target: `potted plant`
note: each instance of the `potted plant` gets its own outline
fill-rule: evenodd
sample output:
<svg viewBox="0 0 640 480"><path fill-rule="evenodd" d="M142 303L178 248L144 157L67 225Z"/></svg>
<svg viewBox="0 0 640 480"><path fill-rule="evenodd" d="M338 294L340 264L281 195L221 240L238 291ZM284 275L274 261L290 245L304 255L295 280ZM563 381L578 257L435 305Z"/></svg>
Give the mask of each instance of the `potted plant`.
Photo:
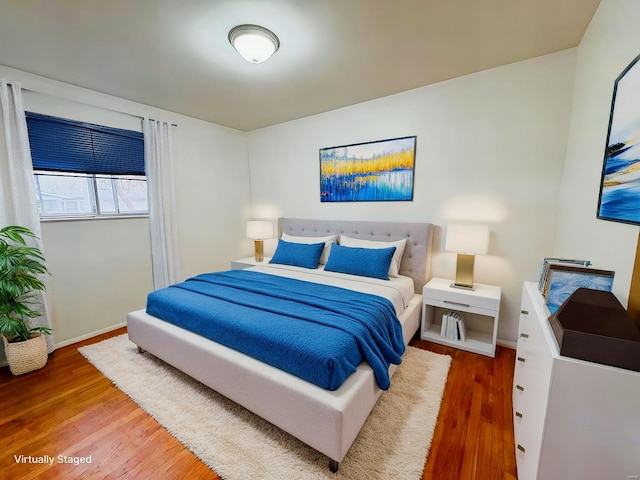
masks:
<svg viewBox="0 0 640 480"><path fill-rule="evenodd" d="M47 327L32 327L29 320L41 315L34 292L45 290L45 285L39 276L48 273L43 255L39 248L28 246L27 238L37 238L29 229L21 226L6 226L0 230L0 327L8 363L13 374L18 375L39 369L45 366L48 358L46 342L42 334L51 334L51 329Z"/></svg>

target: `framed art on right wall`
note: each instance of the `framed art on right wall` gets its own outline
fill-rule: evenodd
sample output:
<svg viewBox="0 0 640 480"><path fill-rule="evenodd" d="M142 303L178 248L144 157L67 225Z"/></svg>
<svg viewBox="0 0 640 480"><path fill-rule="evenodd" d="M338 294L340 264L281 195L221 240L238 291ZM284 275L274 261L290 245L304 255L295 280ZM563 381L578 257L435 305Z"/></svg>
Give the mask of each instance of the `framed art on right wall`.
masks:
<svg viewBox="0 0 640 480"><path fill-rule="evenodd" d="M640 54L625 69L615 81L613 95L600 189L597 217L601 219L640 225L640 94Z"/></svg>

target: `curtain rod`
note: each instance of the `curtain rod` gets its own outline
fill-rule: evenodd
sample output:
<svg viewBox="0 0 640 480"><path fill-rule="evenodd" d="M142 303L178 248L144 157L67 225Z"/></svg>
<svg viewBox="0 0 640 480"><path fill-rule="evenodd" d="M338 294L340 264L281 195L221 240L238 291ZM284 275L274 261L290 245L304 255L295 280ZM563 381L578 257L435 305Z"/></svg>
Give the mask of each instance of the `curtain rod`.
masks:
<svg viewBox="0 0 640 480"><path fill-rule="evenodd" d="M148 120L155 121L160 121L151 118L145 117L140 117L136 115L131 115L138 117L142 119L147 118ZM170 123L171 126L175 127L179 126L175 123ZM126 112L122 112L120 113L124 113Z"/></svg>
<svg viewBox="0 0 640 480"><path fill-rule="evenodd" d="M99 105L88 104L75 100L71 100L35 90L28 88L26 88L21 85L22 90L34 93L48 96L78 103L92 107L99 108L117 113L123 114L132 117L142 120L146 118L153 121L159 121L152 118L146 117L140 115L134 114L128 112L124 112L120 110ZM174 127L179 126L175 123L171 122L170 125ZM11 84L11 82L7 82L7 84Z"/></svg>

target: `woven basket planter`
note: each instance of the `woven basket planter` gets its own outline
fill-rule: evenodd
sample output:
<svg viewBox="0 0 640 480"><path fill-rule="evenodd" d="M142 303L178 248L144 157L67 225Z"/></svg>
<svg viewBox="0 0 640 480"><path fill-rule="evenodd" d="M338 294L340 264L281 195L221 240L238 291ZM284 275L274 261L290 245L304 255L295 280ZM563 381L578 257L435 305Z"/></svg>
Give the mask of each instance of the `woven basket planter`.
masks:
<svg viewBox="0 0 640 480"><path fill-rule="evenodd" d="M46 340L42 334L36 333L29 340L21 342L9 343L6 337L2 336L4 344L5 352L11 373L17 376L43 368L46 364L48 359Z"/></svg>

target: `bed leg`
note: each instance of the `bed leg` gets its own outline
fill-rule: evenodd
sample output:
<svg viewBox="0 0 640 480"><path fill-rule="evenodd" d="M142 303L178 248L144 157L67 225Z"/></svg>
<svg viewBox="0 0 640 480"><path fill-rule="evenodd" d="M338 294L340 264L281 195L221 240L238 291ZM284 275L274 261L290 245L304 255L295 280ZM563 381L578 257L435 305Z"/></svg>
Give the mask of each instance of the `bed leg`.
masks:
<svg viewBox="0 0 640 480"><path fill-rule="evenodd" d="M329 461L329 467L332 473L336 473L338 471L339 467L339 462L335 460L331 459Z"/></svg>
<svg viewBox="0 0 640 480"><path fill-rule="evenodd" d="M146 351L139 346L137 346L137 350L139 354L141 354L145 352Z"/></svg>

